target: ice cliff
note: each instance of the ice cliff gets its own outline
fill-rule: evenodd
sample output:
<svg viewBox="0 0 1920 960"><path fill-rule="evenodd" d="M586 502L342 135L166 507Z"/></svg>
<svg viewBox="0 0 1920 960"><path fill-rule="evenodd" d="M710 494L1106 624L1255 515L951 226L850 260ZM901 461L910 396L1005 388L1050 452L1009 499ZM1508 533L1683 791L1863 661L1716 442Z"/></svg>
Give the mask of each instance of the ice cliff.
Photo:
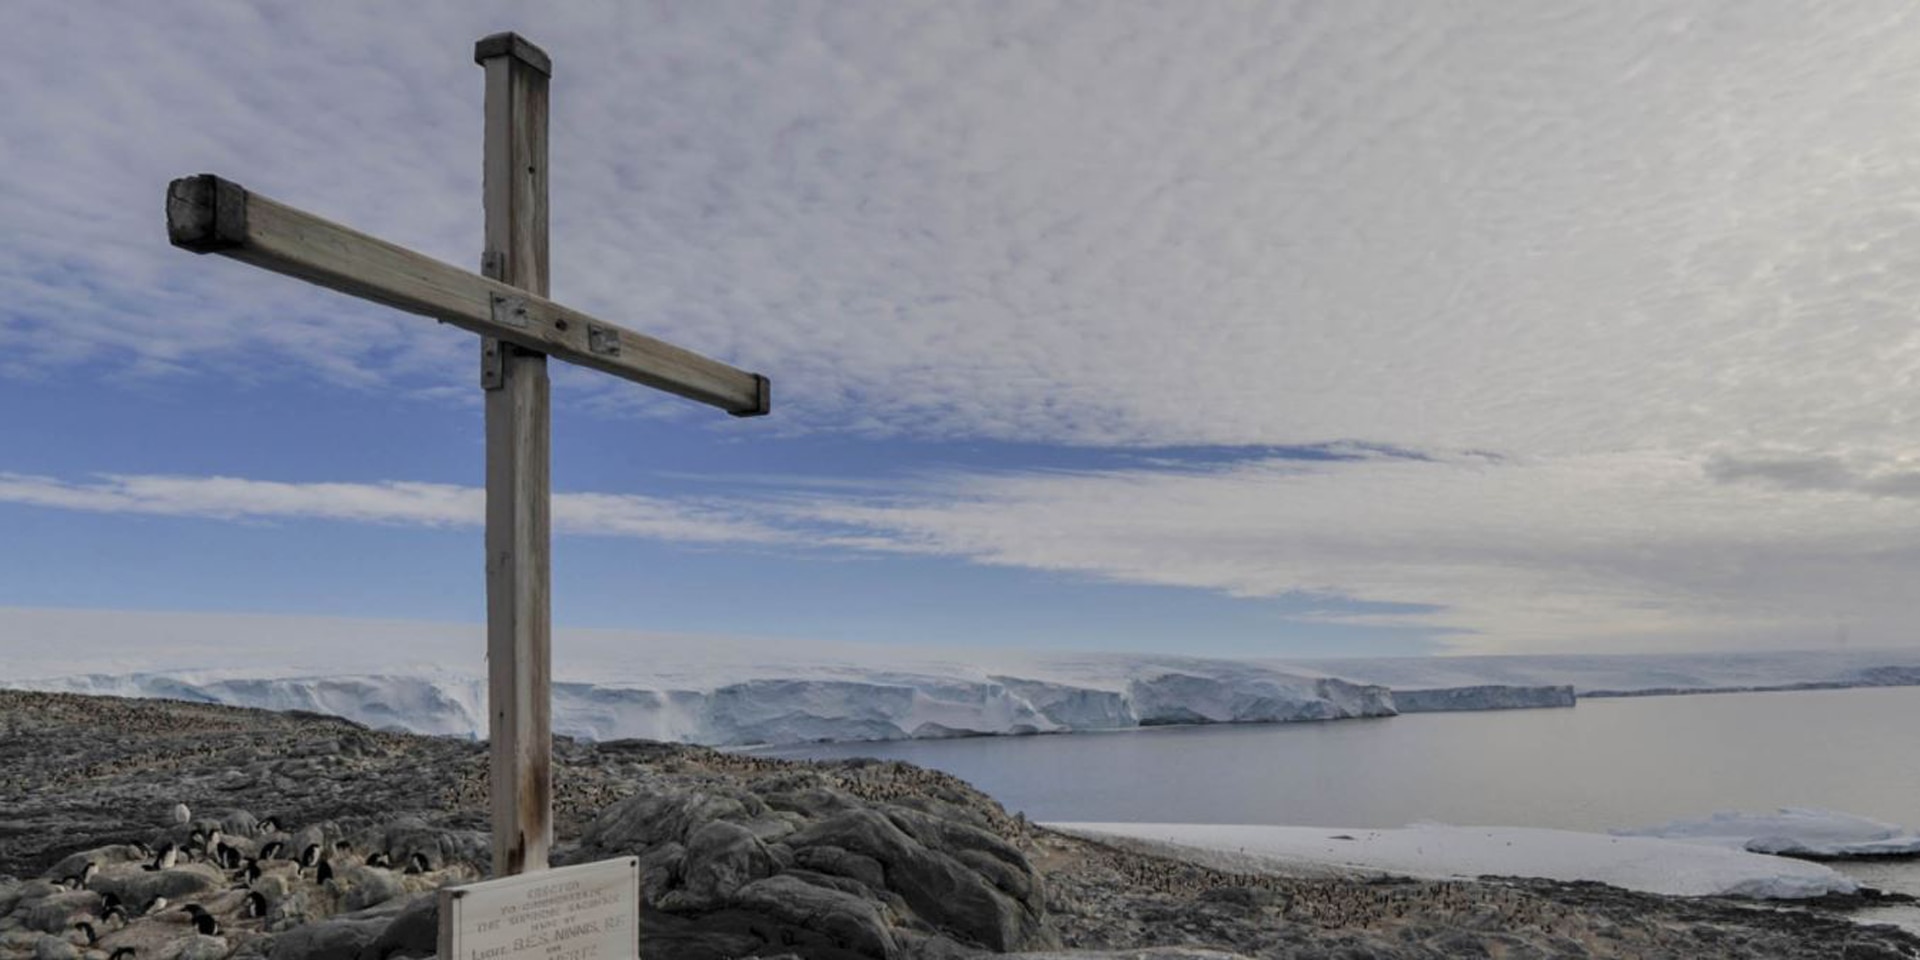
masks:
<svg viewBox="0 0 1920 960"><path fill-rule="evenodd" d="M1393 691L1394 704L1401 713L1572 707L1576 701L1573 687L1569 685L1549 685L1517 686L1485 684L1462 687L1427 689L1397 689Z"/></svg>
<svg viewBox="0 0 1920 960"><path fill-rule="evenodd" d="M716 745L925 738L1120 729L1158 724L1279 722L1393 715L1393 695L1383 687L1245 668L1207 675L1148 669L1115 690L1006 676L974 680L933 676L882 675L866 679L758 679L701 689L660 689L629 684L557 682L553 685L553 724L557 733L598 740L632 737ZM96 694L165 698L334 714L374 726L474 737L484 733L484 680L445 674L222 680L175 672L72 676L15 685Z"/></svg>
<svg viewBox="0 0 1920 960"><path fill-rule="evenodd" d="M1920 650L1719 655L1430 657L1327 660L1237 660L1157 654L1040 652L982 646L963 649L561 629L554 639L554 727L559 733L594 739L633 737L719 745L1114 730L1162 724L1275 722L1385 716L1400 712L1566 706L1590 693L1920 683ZM335 714L373 726L473 737L485 731L484 632L476 625L236 617L222 636L208 633L206 620L171 614L114 614L80 634L61 634L67 616L0 632L0 686L197 701Z"/></svg>

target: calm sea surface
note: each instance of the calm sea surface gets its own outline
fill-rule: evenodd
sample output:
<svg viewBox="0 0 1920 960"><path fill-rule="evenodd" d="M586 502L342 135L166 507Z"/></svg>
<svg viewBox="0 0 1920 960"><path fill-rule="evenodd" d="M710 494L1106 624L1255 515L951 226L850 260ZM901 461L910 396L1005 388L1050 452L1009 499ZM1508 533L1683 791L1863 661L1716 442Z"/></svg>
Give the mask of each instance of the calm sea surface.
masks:
<svg viewBox="0 0 1920 960"><path fill-rule="evenodd" d="M1321 723L1160 728L1103 734L813 745L773 750L774 755L823 759L864 756L903 760L957 774L1033 820L1140 821L1390 827L1426 820L1465 825L1510 825L1605 831L1732 809L1764 811L1783 806L1823 807L1920 828L1920 687L1583 700L1573 709L1427 714ZM1920 864L1911 862L1838 865L1872 886L1920 894ZM1904 909L1878 915L1920 929L1920 911Z"/></svg>

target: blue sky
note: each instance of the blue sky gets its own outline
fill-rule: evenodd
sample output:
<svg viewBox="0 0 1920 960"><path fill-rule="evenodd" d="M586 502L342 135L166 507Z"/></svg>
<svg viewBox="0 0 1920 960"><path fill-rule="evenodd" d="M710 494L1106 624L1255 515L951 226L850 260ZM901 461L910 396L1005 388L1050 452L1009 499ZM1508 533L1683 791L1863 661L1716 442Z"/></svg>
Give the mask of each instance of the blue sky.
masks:
<svg viewBox="0 0 1920 960"><path fill-rule="evenodd" d="M1294 615L1368 607L1327 597L1238 599L1203 590L1116 584L1069 572L1043 572L789 543L736 547L576 535L560 537L554 569L556 618L569 625L883 642L1153 651L1202 642L1222 654L1396 652L1428 650L1426 631L1325 623L1304 629ZM0 506L8 534L33 548L0 553L0 606L262 613L462 621L484 609L477 527L428 528L277 517L235 522L200 517L66 511L10 502ZM218 377L184 377L136 383L18 378L0 383L0 407L46 411L17 425L14 473L75 478L122 472L131 454L146 473L372 484L392 478L472 486L483 467L481 417L467 405L315 383L267 382L238 385ZM875 487L949 469L1101 469L1175 458L1199 464L1254 455L1238 450L1131 450L981 442L880 441L845 437L739 437L724 417L681 423L574 412L562 407L555 418L555 478L559 489L632 492L668 497L738 490L755 493L854 480ZM1279 453L1313 463L1339 454L1301 448Z"/></svg>
<svg viewBox="0 0 1920 960"><path fill-rule="evenodd" d="M1674 650L1913 644L1920 412L1920 271L1920 36L1907 5L1710 2L1684 9L1559 0L1517 14L1506 4L1103 5L805 4L179 4L153 10L79 1L36 10L8 40L0 250L0 607L201 611L465 621L479 619L481 418L471 336L164 243L159 200L169 178L204 171L459 265L478 260L480 75L469 54L479 35L517 28L553 54L554 298L773 377L775 415L743 422L589 372L560 373L555 389L556 621L566 625L795 638L1265 655Z"/></svg>

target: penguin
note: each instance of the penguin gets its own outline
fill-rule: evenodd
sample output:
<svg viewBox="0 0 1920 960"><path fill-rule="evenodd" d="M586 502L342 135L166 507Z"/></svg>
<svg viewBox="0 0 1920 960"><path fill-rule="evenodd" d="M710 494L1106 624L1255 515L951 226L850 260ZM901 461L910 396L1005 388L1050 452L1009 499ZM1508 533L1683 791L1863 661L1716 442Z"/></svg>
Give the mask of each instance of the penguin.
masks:
<svg viewBox="0 0 1920 960"><path fill-rule="evenodd" d="M177 803L172 811L172 816L173 822L177 825L184 825L192 820L190 808L184 803Z"/></svg>
<svg viewBox="0 0 1920 960"><path fill-rule="evenodd" d="M244 915L250 918L257 918L265 916L268 906L265 898L259 891L250 891L247 895L244 902Z"/></svg>
<svg viewBox="0 0 1920 960"><path fill-rule="evenodd" d="M315 843L307 846L300 854L299 863L302 868L311 867L319 862L321 854L321 848L319 844Z"/></svg>
<svg viewBox="0 0 1920 960"><path fill-rule="evenodd" d="M207 936L217 936L220 932L220 927L216 919L198 904L188 904L181 909L191 915L194 927L199 934Z"/></svg>
<svg viewBox="0 0 1920 960"><path fill-rule="evenodd" d="M416 851L409 855L407 865L404 872L411 875L425 873L431 870L430 862L424 853Z"/></svg>
<svg viewBox="0 0 1920 960"><path fill-rule="evenodd" d="M268 843L260 849L259 860L279 859L281 854L285 849L285 843L276 840Z"/></svg>
<svg viewBox="0 0 1920 960"><path fill-rule="evenodd" d="M352 845L347 839L339 839L334 842L332 850L336 853L350 853L352 849Z"/></svg>
<svg viewBox="0 0 1920 960"><path fill-rule="evenodd" d="M79 873L66 876L57 881L59 885L69 890L81 890L86 888L88 882L98 869L98 865L90 860Z"/></svg>
<svg viewBox="0 0 1920 960"><path fill-rule="evenodd" d="M222 841L218 843L214 850L215 858L223 870L237 870L241 864L241 855L238 849Z"/></svg>
<svg viewBox="0 0 1920 960"><path fill-rule="evenodd" d="M250 885L258 880L262 873L257 859L248 857L240 874L246 884Z"/></svg>
<svg viewBox="0 0 1920 960"><path fill-rule="evenodd" d="M324 884L331 880L334 874L330 862L326 859L322 859L316 866L315 880L316 884Z"/></svg>
<svg viewBox="0 0 1920 960"><path fill-rule="evenodd" d="M257 835L263 836L268 834L280 832L282 827L276 817L269 816L257 823L256 830Z"/></svg>
<svg viewBox="0 0 1920 960"><path fill-rule="evenodd" d="M219 847L224 845L222 831L216 826L206 834L202 842L202 850L210 859L215 856Z"/></svg>
<svg viewBox="0 0 1920 960"><path fill-rule="evenodd" d="M109 912L117 909L121 909L121 900L117 895L109 891L102 894L102 903L103 917Z"/></svg>
<svg viewBox="0 0 1920 960"><path fill-rule="evenodd" d="M74 929L79 930L86 938L87 945L90 947L98 944L99 938L98 934L95 928L91 923L85 921L81 921L74 924Z"/></svg>
<svg viewBox="0 0 1920 960"><path fill-rule="evenodd" d="M380 867L390 869L392 866L392 859L389 853L382 851L371 854L365 861L365 865L371 867Z"/></svg>
<svg viewBox="0 0 1920 960"><path fill-rule="evenodd" d="M168 904L168 900L163 896L155 896L140 912L140 916L150 916L165 908Z"/></svg>
<svg viewBox="0 0 1920 960"><path fill-rule="evenodd" d="M137 949L132 946L123 946L114 950L108 960L133 960L137 955Z"/></svg>
<svg viewBox="0 0 1920 960"><path fill-rule="evenodd" d="M158 871L172 868L177 864L178 856L178 850L173 843L169 842L162 845L155 855L152 863L142 867L148 871Z"/></svg>

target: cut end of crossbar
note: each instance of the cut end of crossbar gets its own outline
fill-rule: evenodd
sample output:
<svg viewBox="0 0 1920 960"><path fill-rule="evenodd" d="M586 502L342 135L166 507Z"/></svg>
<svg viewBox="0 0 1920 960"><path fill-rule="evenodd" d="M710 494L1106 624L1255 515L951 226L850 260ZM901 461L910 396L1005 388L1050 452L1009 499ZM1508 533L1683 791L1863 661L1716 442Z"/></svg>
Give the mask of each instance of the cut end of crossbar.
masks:
<svg viewBox="0 0 1920 960"><path fill-rule="evenodd" d="M758 374L752 374L756 388L756 401L753 407L745 409L728 411L733 416L742 418L768 415L771 409L770 380L766 376Z"/></svg>
<svg viewBox="0 0 1920 960"><path fill-rule="evenodd" d="M175 246L197 253L210 253L244 246L247 235L247 193L239 185L211 174L202 174L173 180L168 186L166 210L169 240Z"/></svg>
<svg viewBox="0 0 1920 960"><path fill-rule="evenodd" d="M552 77L552 63L548 53L515 32L503 32L490 35L476 42L474 56L475 62L484 65L488 60L504 56L510 56L524 63L544 76Z"/></svg>

